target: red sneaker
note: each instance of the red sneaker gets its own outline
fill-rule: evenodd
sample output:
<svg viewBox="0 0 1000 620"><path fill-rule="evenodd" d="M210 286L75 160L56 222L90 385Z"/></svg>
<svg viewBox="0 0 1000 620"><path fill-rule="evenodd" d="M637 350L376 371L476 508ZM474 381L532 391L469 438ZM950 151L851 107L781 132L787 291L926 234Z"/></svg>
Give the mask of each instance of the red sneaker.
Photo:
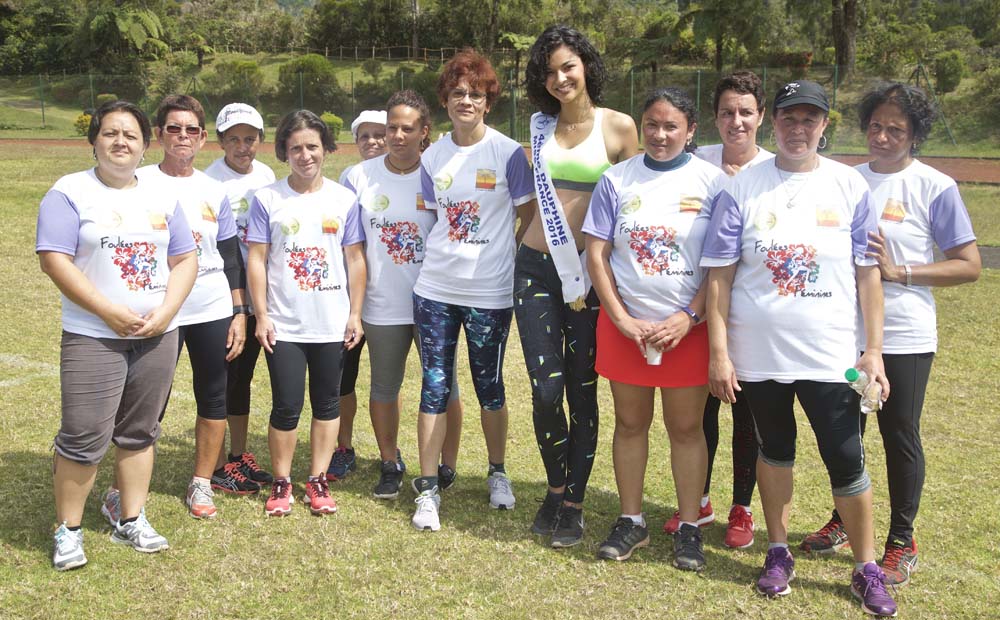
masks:
<svg viewBox="0 0 1000 620"><path fill-rule="evenodd" d="M799 546L802 551L824 555L831 555L840 549L850 545L847 533L842 521L835 514L822 528L806 537Z"/></svg>
<svg viewBox="0 0 1000 620"><path fill-rule="evenodd" d="M728 519L728 524L724 540L724 544L728 547L736 549L743 549L752 546L754 541L754 532L755 526L751 513L744 507L740 505L734 505L731 509Z"/></svg>
<svg viewBox="0 0 1000 620"><path fill-rule="evenodd" d="M918 555L915 537L908 544L898 540L891 539L886 543L883 557L880 564L885 574L885 584L900 587L909 583L911 573L916 570Z"/></svg>
<svg viewBox="0 0 1000 620"><path fill-rule="evenodd" d="M271 494L265 504L265 513L269 516L285 516L291 513L291 504L295 501L292 495L291 482L283 477L275 480L271 488Z"/></svg>
<svg viewBox="0 0 1000 620"><path fill-rule="evenodd" d="M710 500L705 506L699 509L698 519L694 522L700 527L704 527L713 523L715 519L715 517ZM663 531L672 536L680 527L680 515L678 510L663 526Z"/></svg>
<svg viewBox="0 0 1000 620"><path fill-rule="evenodd" d="M318 476L310 476L306 484L305 494L303 500L304 504L309 506L312 513L317 515L333 513L337 511L337 505L334 499L330 495L328 483L325 473Z"/></svg>

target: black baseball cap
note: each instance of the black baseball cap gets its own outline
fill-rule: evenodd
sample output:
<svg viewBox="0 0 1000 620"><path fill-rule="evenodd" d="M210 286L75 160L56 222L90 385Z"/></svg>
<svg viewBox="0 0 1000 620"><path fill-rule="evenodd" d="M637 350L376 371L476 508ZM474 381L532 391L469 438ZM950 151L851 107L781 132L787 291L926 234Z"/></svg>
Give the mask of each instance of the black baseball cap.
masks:
<svg viewBox="0 0 1000 620"><path fill-rule="evenodd" d="M815 106L828 113L830 108L824 88L817 83L807 80L796 80L783 85L778 91L774 99L773 108L777 110L795 105L804 104Z"/></svg>

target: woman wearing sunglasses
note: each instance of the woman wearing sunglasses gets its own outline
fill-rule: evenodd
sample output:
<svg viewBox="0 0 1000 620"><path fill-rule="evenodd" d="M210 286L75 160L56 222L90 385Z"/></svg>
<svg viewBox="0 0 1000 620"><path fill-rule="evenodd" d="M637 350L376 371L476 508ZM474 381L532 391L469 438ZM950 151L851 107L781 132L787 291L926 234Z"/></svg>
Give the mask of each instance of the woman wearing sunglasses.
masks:
<svg viewBox="0 0 1000 620"><path fill-rule="evenodd" d="M185 95L169 95L162 100L156 112L154 132L163 149L163 162L138 169L138 178L158 184L177 199L190 224L197 249L199 268L194 288L178 314L179 333L178 354L186 344L192 369L193 388L197 405L194 475L188 486L186 500L190 515L195 518L213 518L216 514L212 488L236 494L256 493L261 487L245 476L239 462L228 462L223 456L222 448L226 431L228 364L242 352L244 346L247 309L245 298L245 276L240 258L236 224L224 186L193 167L194 160L207 138L204 109L195 98Z"/></svg>

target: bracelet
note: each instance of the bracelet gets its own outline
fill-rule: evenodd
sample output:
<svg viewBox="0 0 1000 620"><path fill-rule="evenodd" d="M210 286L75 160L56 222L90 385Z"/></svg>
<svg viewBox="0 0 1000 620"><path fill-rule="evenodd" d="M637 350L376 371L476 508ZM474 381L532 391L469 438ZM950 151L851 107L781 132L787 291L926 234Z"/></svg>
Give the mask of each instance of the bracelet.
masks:
<svg viewBox="0 0 1000 620"><path fill-rule="evenodd" d="M905 277L905 286L909 287L912 286L912 270L910 265L904 265Z"/></svg>
<svg viewBox="0 0 1000 620"><path fill-rule="evenodd" d="M697 325L701 320L699 316L687 305L683 307L682 306L681 311L688 315L694 322L694 325Z"/></svg>
<svg viewBox="0 0 1000 620"><path fill-rule="evenodd" d="M249 315L249 305L233 305L233 315Z"/></svg>

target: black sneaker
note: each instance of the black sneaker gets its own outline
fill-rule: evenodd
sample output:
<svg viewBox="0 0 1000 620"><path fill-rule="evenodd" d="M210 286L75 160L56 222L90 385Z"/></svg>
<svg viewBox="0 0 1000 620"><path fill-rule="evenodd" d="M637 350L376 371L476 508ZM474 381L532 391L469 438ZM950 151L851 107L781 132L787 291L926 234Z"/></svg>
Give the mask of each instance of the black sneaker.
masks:
<svg viewBox="0 0 1000 620"><path fill-rule="evenodd" d="M396 462L398 465L401 473L406 473L406 465L402 458L400 450L397 447L396 452Z"/></svg>
<svg viewBox="0 0 1000 620"><path fill-rule="evenodd" d="M261 468L257 462L254 454L250 452L245 452L237 456L229 455L229 462L235 462L240 464L240 468L245 477L261 485L273 483L273 478L271 474Z"/></svg>
<svg viewBox="0 0 1000 620"><path fill-rule="evenodd" d="M457 472L453 469L445 464L441 463L438 468L438 472L439 490L444 490L453 485L457 476Z"/></svg>
<svg viewBox="0 0 1000 620"><path fill-rule="evenodd" d="M259 484L248 478L242 473L241 462L227 462L223 467L213 472L210 482L213 489L221 490L226 493L242 495L251 494L259 492L261 488Z"/></svg>
<svg viewBox="0 0 1000 620"><path fill-rule="evenodd" d="M673 534L674 552L673 565L680 570L700 571L705 568L705 559L701 531L699 527L685 523Z"/></svg>
<svg viewBox="0 0 1000 620"><path fill-rule="evenodd" d="M531 528L532 533L543 536L551 535L555 529L558 521L558 514L563 498L562 494L554 494L547 491L545 498L541 501L541 505L536 513L533 524Z"/></svg>
<svg viewBox="0 0 1000 620"><path fill-rule="evenodd" d="M615 523L608 537L601 545L598 551L597 558L620 561L628 560L637 548L649 546L649 538L648 529L644 526L636 524L630 519L626 517L619 517Z"/></svg>
<svg viewBox="0 0 1000 620"><path fill-rule="evenodd" d="M552 535L551 544L552 548L564 548L574 546L582 541L584 533L584 521L582 508L578 508L564 505L560 507L557 523Z"/></svg>
<svg viewBox="0 0 1000 620"><path fill-rule="evenodd" d="M373 493L374 497L380 499L396 499L402 484L403 472L399 470L397 462L393 461L383 461L381 465L381 475L378 483L375 487Z"/></svg>

